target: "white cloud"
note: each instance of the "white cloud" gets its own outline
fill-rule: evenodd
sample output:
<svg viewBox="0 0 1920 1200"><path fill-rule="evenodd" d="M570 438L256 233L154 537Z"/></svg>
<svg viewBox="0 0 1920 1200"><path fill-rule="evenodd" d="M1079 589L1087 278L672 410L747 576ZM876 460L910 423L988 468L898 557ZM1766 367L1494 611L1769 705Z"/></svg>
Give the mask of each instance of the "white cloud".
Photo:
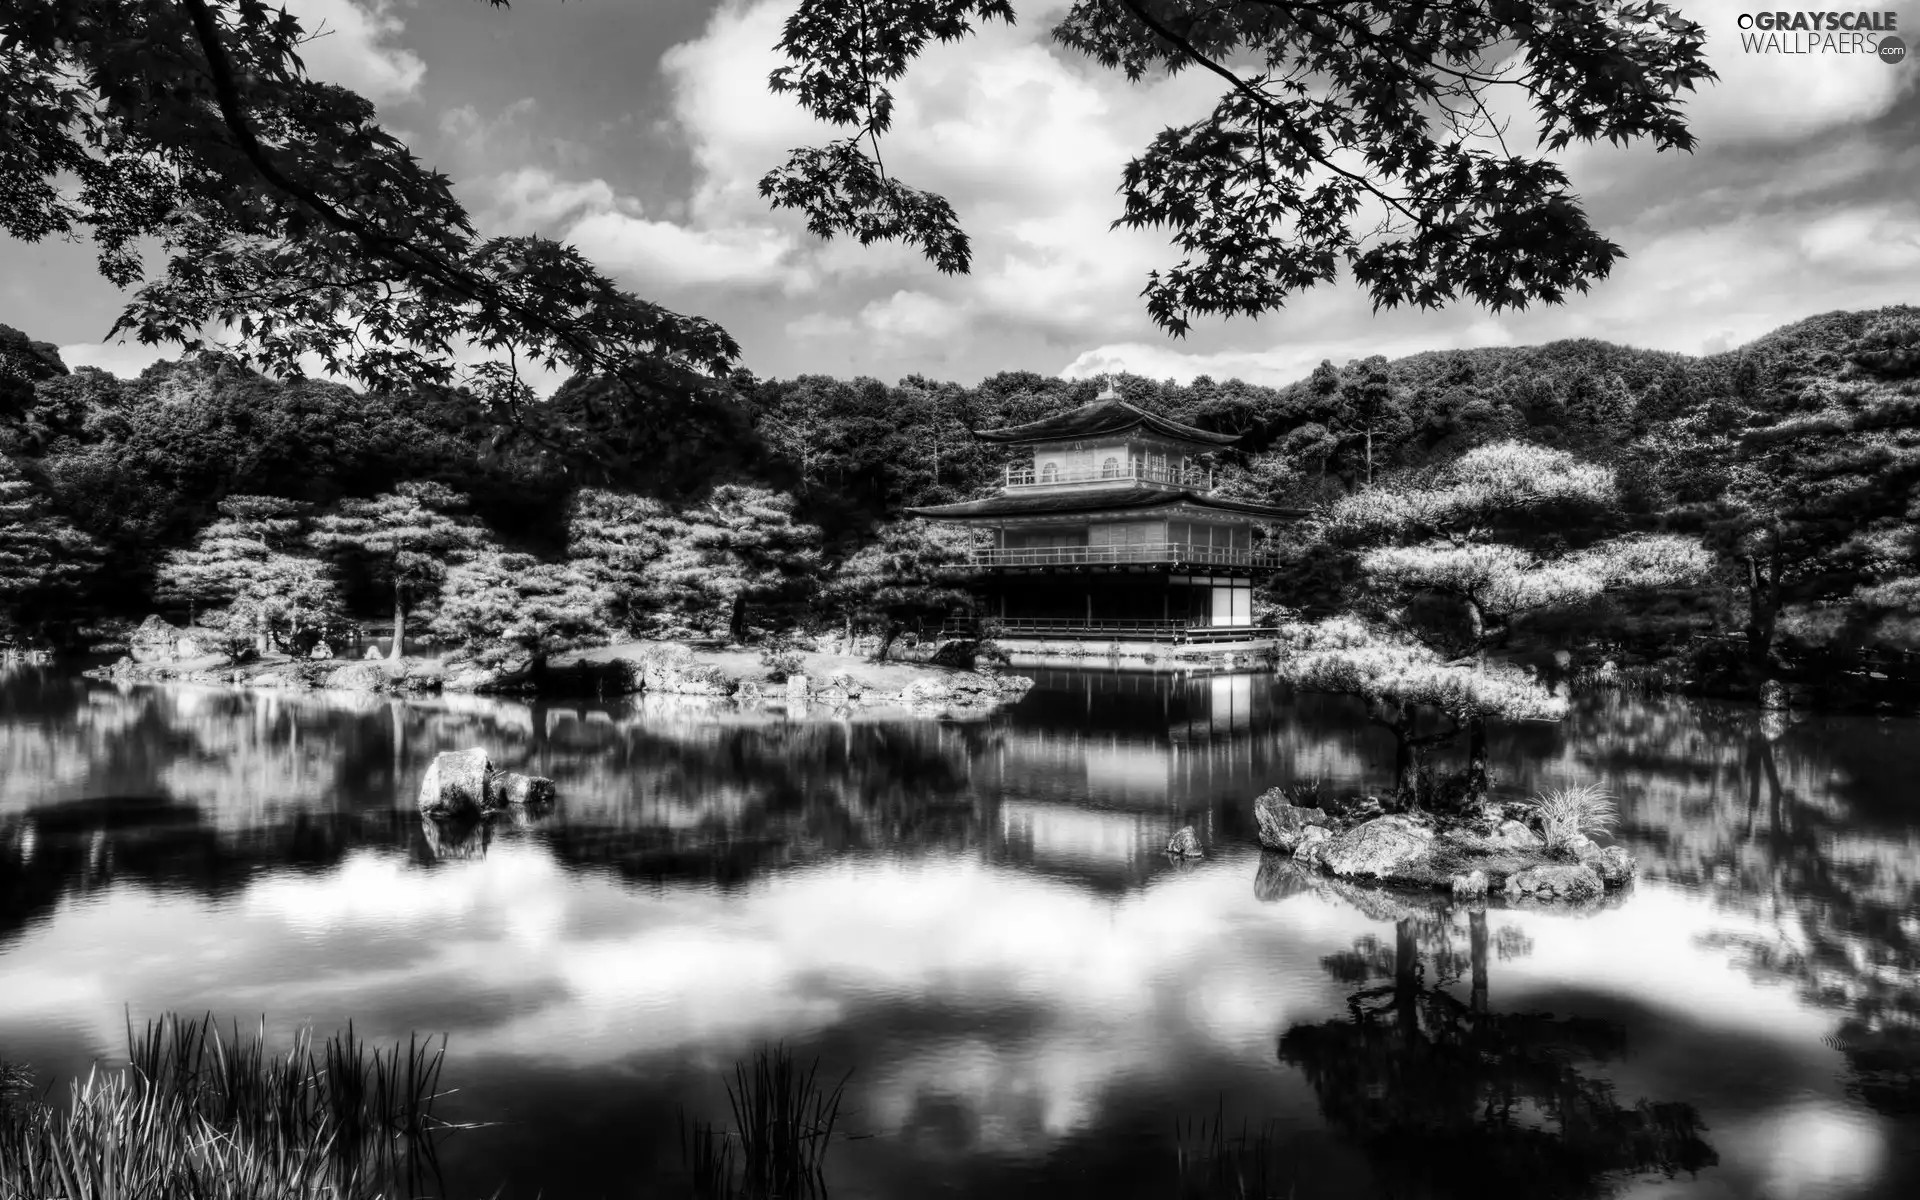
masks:
<svg viewBox="0 0 1920 1200"><path fill-rule="evenodd" d="M299 53L311 77L344 86L379 104L410 98L417 93L426 64L416 54L397 43L405 28L392 0L285 0L285 6L309 34L322 34L302 47Z"/></svg>
<svg viewBox="0 0 1920 1200"><path fill-rule="evenodd" d="M951 338L963 325L966 315L955 305L922 292L901 290L885 300L868 304L860 313L859 322L866 329L884 338L927 344Z"/></svg>
<svg viewBox="0 0 1920 1200"><path fill-rule="evenodd" d="M763 286L772 281L791 291L804 291L812 282L805 273L784 266L794 244L784 232L765 227L745 226L697 228L616 211L596 211L577 220L566 229L565 238L603 267L621 272L644 287L721 285Z"/></svg>
<svg viewBox="0 0 1920 1200"><path fill-rule="evenodd" d="M69 368L93 367L124 378L136 377L148 366L161 360L179 358L179 348L175 346L152 346L135 342L83 343L61 346L60 355Z"/></svg>
<svg viewBox="0 0 1920 1200"><path fill-rule="evenodd" d="M1704 87L1688 105L1690 122L1703 143L1792 141L1828 129L1862 122L1884 113L1914 85L1914 72L1884 65L1871 55L1748 53L1742 45L1737 16L1754 8L1744 0L1710 0L1685 8L1686 15L1707 28L1707 60L1720 77L1718 83Z"/></svg>
<svg viewBox="0 0 1920 1200"><path fill-rule="evenodd" d="M1911 280L1914 269L1920 266L1920 218L1886 207L1843 210L1818 220L1803 230L1798 243L1802 253L1817 266L1866 275L1892 274Z"/></svg>

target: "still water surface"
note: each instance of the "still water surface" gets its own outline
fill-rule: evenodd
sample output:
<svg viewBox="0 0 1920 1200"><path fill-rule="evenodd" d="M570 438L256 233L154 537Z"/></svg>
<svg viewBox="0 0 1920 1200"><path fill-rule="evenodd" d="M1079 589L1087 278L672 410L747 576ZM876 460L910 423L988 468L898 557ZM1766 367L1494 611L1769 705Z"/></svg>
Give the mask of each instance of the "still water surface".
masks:
<svg viewBox="0 0 1920 1200"><path fill-rule="evenodd" d="M0 1053L62 1079L123 1048L125 1024L169 1010L394 1038L416 1029L449 1034L448 1116L498 1123L446 1143L449 1195L579 1198L654 1194L679 1166L676 1114L724 1116L723 1071L763 1042L782 1041L848 1081L847 1140L828 1157L834 1197L1175 1195L1174 1122L1220 1112L1272 1129L1287 1184L1299 1198L1358 1195L1799 1197L1920 1195L1920 722L1827 716L1783 720L1728 706L1592 695L1561 725L1512 729L1492 747L1507 790L1601 780L1622 799L1622 836L1644 873L1625 901L1596 912L1404 910L1291 878L1254 845L1250 799L1266 785L1317 776L1349 788L1382 783L1390 748L1341 700L1285 696L1263 677L1039 671L1036 690L990 719L941 723L900 714L747 716L672 700L578 706L451 698L429 703L112 686L30 669L0 678ZM461 843L434 836L410 810L433 753L472 745L559 782L562 803L548 820ZM1179 867L1160 851L1180 825L1195 824L1210 857Z"/></svg>

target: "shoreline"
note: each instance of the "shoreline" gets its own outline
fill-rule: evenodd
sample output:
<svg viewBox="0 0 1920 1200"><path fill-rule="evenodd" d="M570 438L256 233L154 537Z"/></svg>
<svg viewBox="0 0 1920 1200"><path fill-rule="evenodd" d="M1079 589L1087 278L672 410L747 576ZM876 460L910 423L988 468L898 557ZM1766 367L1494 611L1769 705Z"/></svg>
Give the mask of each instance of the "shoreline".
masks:
<svg viewBox="0 0 1920 1200"><path fill-rule="evenodd" d="M274 654L237 664L223 654L136 662L130 657L79 672L84 677L102 682L214 686L257 692L329 692L419 700L443 694L550 700L612 699L639 696L675 696L743 706L792 708L796 706L988 709L1020 699L1033 685L1032 678L991 668L965 668L913 660L877 662L857 656L813 651L794 651L802 671L776 681L769 677L757 651L737 648L705 648L674 642L625 642L562 655L540 672L484 667L467 660L422 656L360 659L298 659Z"/></svg>

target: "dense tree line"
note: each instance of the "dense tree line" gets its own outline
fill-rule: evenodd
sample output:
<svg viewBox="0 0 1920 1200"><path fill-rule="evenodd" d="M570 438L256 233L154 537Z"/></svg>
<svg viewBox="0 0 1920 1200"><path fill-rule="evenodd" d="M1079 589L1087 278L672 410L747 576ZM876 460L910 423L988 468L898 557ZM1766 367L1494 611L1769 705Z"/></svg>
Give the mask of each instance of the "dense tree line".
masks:
<svg viewBox="0 0 1920 1200"><path fill-rule="evenodd" d="M974 497L998 485L1009 451L972 439L971 430L1029 421L1093 399L1101 384L1008 371L969 387L927 379L731 378L728 392L684 425L625 430L617 456L546 444L480 413L470 392L372 393L314 380L275 381L209 355L156 365L134 381L63 366L55 348L0 330L0 585L14 640L74 641L89 618L249 604L256 637L286 636L342 615L435 618L450 569L503 614L537 592L591 608L604 631L730 633L795 623L871 628L960 608L956 541L900 518L904 507ZM1661 644L1711 628L1745 639L1733 656L1763 675L1781 653L1919 646L1920 309L1813 317L1729 353L1696 358L1586 340L1327 363L1285 388L1199 377L1185 386L1122 375L1115 384L1129 402L1244 439L1220 464L1226 489L1319 514L1270 534L1289 562L1266 598L1266 611L1354 611L1356 594L1395 595L1410 609L1480 616L1434 653L1476 656L1530 642L1577 649L1581 638ZM1528 579L1634 534L1680 536L1711 551L1706 569L1652 590L1597 586L1557 603L1502 610ZM1448 524L1419 498L1457 494L1469 452L1502 445L1544 457L1526 469L1571 482L1568 497L1503 507L1497 520ZM446 530L411 549L376 546L385 510L404 529L439 521ZM595 407L607 383L573 379L549 403L561 413ZM511 595L498 589L545 564L572 572ZM486 605L466 605L457 636L478 638ZM1479 594L1459 587L1466 558L1483 567ZM247 602L239 575L275 580Z"/></svg>

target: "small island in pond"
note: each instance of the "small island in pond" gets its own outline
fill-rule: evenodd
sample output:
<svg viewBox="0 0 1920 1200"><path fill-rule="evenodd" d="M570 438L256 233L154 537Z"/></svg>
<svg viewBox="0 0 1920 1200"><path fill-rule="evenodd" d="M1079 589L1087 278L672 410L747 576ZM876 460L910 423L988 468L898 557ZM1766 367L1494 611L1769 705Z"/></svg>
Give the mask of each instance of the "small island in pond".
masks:
<svg viewBox="0 0 1920 1200"><path fill-rule="evenodd" d="M1591 902L1629 883L1637 870L1635 860L1619 845L1600 847L1588 834L1612 825L1612 802L1597 787L1567 789L1518 806L1484 802L1457 813L1384 813L1373 799L1320 805L1317 797L1274 787L1255 800L1259 842L1266 851L1291 857L1297 866L1347 881L1446 891L1462 901L1500 895L1516 900ZM1314 806L1289 802L1296 798L1314 801Z"/></svg>

